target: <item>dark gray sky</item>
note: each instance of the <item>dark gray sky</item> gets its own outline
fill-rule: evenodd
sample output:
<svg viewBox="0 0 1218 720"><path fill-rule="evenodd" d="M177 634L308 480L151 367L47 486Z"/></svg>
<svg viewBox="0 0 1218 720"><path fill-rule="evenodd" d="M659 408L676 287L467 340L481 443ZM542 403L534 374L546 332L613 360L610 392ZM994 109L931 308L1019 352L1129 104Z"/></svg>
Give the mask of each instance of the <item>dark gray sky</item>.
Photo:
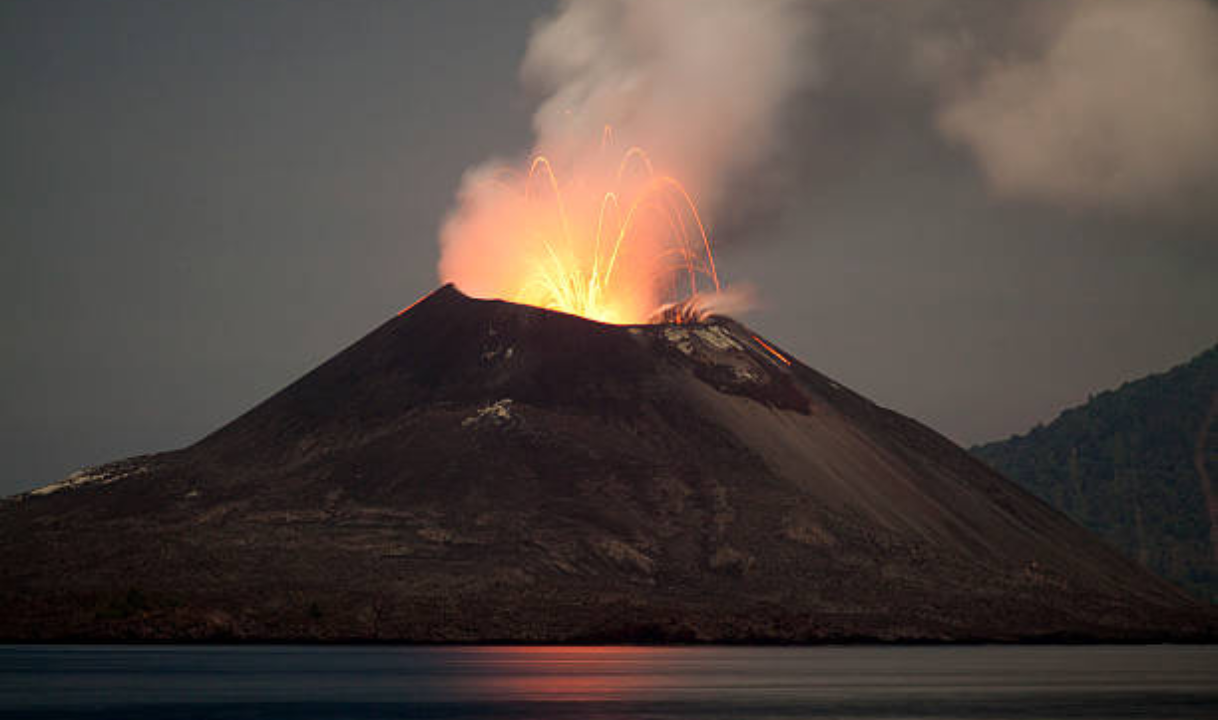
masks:
<svg viewBox="0 0 1218 720"><path fill-rule="evenodd" d="M0 3L0 289L4 331L0 336L0 494L44 485L81 466L188 444L242 412L339 350L436 285L437 231L465 169L493 155L527 151L534 102L519 86L517 72L533 21L552 7L550 2L59 2ZM928 21L993 44L1012 3L943 14L941 2L927 2L933 13L906 15L889 2L826 12L815 52L823 80L790 105L779 207L723 225L718 262L727 276L759 287L762 306L744 319L808 363L875 399L968 444L1020 432L1094 392L1185 360L1218 340L1218 183L1194 185L1172 209L1064 205L998 194L967 146L948 140L936 122L937 89L900 77L897 50Z"/></svg>

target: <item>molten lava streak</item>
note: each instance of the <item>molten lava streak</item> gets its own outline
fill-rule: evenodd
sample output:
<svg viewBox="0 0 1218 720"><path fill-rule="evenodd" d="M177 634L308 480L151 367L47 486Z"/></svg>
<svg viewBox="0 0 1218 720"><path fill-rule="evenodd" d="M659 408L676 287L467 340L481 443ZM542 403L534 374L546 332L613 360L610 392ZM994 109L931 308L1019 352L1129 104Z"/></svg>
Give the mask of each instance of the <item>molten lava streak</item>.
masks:
<svg viewBox="0 0 1218 720"><path fill-rule="evenodd" d="M764 349L777 359L786 365L791 367L792 361L769 344L756 335L754 334L750 336Z"/></svg>
<svg viewBox="0 0 1218 720"><path fill-rule="evenodd" d="M689 191L674 177L657 171L646 151L633 146L617 159L607 157L613 136L607 127L596 160L573 163L562 171L544 153L533 156L526 173L504 169L480 179L467 192L465 214L454 223L442 267L442 275L468 293L547 308L610 323L680 322L699 318L722 290L707 230Z"/></svg>

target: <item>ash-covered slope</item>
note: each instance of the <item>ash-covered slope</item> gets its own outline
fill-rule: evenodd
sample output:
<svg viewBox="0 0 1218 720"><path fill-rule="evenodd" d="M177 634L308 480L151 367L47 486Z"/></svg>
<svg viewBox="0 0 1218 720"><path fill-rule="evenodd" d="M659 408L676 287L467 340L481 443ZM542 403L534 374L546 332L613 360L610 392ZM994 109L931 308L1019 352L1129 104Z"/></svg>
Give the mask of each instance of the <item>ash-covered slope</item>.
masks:
<svg viewBox="0 0 1218 720"><path fill-rule="evenodd" d="M736 322L718 317L702 325L618 327L504 302L473 300L446 286L224 428L188 449L109 464L4 503L0 510L0 636L8 638L219 638L450 641L961 639L1195 637L1213 633L1212 615L1172 586L1143 571L931 430L865 400L777 350Z"/></svg>

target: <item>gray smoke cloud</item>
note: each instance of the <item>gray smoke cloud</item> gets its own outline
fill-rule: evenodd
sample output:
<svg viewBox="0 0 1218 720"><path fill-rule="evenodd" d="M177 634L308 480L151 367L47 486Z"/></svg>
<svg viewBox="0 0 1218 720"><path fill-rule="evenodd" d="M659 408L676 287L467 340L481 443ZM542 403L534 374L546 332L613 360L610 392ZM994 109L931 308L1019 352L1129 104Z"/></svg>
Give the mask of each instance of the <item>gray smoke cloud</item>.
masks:
<svg viewBox="0 0 1218 720"><path fill-rule="evenodd" d="M1001 197L1042 201L1063 206L1137 211L1177 209L1211 186L1218 175L1218 9L1203 0L1077 0L1065 3L1036 3L1017 6L1011 26L1025 35L1022 49L997 58L972 35L940 35L923 41L918 48L919 66L937 79L944 93L936 121L945 137L970 149L992 190Z"/></svg>
<svg viewBox="0 0 1218 720"><path fill-rule="evenodd" d="M785 102L800 88L816 80L819 68L814 55L815 4L784 0L566 0L556 13L539 24L532 37L521 70L524 83L545 97L534 117L538 148L561 158L574 156L600 141L603 126L609 124L623 144L641 144L662 164L676 169L681 179L695 191L704 205L713 207L732 178L766 160L783 141L779 132L779 114Z"/></svg>
<svg viewBox="0 0 1218 720"><path fill-rule="evenodd" d="M819 77L812 56L816 31L815 5L786 0L567 0L534 27L521 68L522 82L542 99L533 118L535 138L530 155L546 157L562 183L573 182L577 191L586 178L604 177L632 145L645 149L658 175L673 177L688 190L704 219L715 221L717 208L761 205L744 194L723 202L731 186L758 174L782 145L780 115L789 98ZM515 197L528 197L527 182L517 182L517 194L505 194L504 163L494 160L468 171L441 232L440 277L477 296L520 299L521 278L535 277L538 228ZM568 204L569 226L598 227L597 206L581 209ZM587 231L574 240L575 254L588 258L599 255L598 234ZM613 152L606 153L606 126L612 129Z"/></svg>

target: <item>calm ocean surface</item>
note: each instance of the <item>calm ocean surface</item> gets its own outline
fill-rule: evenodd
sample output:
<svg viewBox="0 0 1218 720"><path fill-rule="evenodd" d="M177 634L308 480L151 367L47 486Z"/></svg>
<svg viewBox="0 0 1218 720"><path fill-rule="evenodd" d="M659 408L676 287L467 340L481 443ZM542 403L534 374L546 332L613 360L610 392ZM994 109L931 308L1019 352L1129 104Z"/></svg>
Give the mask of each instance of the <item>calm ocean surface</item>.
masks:
<svg viewBox="0 0 1218 720"><path fill-rule="evenodd" d="M804 648L645 647L563 648L512 647L104 646L0 646L0 717L43 718L584 718L1169 718L1218 717L1218 646L1074 647L826 647Z"/></svg>

